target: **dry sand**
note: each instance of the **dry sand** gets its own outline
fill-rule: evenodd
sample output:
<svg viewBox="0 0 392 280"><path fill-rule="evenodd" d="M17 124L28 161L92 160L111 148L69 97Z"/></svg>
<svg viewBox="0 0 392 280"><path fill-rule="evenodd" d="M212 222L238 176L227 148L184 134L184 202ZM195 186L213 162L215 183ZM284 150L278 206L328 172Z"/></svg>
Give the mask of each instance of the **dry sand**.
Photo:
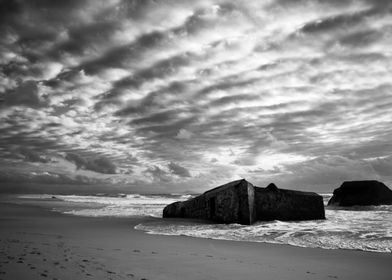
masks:
<svg viewBox="0 0 392 280"><path fill-rule="evenodd" d="M123 218L86 218L60 214L36 207L15 205L2 203L0 207L0 279L53 279L170 279L280 279L392 279L392 254L342 250L331 250L304 248L282 245L258 243L223 241L174 236L164 236L150 235L132 228L143 220Z"/></svg>

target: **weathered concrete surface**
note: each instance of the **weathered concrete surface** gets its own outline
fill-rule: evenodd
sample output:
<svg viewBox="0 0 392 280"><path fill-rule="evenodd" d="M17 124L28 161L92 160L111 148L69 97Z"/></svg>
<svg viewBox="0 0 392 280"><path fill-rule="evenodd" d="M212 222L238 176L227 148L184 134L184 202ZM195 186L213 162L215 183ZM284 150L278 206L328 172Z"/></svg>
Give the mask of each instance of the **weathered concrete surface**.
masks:
<svg viewBox="0 0 392 280"><path fill-rule="evenodd" d="M329 201L328 200L328 205L341 206L368 205L373 205L392 204L392 190L387 187L386 185L381 182L374 180L369 180L365 181L349 181L345 182L338 188L334 190L333 195Z"/></svg>
<svg viewBox="0 0 392 280"><path fill-rule="evenodd" d="M258 220L301 220L324 219L325 215L323 200L322 196L312 192L307 192L279 189L273 184L271 184L265 188L255 188L255 205L256 215Z"/></svg>
<svg viewBox="0 0 392 280"><path fill-rule="evenodd" d="M324 219L325 215L322 197L314 193L278 189L275 185L271 184L266 188L261 188L255 187L250 183L245 180L238 180L218 187L187 201L181 202L176 202L165 207L162 214L164 218L176 217L189 218L207 219L223 223L229 223L252 224L258 220L271 220L275 219L286 220L295 220Z"/></svg>
<svg viewBox="0 0 392 280"><path fill-rule="evenodd" d="M208 191L201 195L189 200L181 202L176 202L165 207L163 211L163 218L175 217L190 218L207 219L223 223L230 223L235 222L243 224L249 224L253 223L253 207L250 207L249 201L249 197L254 197L254 189L253 185L245 180L241 180L237 181L234 181L216 188Z"/></svg>

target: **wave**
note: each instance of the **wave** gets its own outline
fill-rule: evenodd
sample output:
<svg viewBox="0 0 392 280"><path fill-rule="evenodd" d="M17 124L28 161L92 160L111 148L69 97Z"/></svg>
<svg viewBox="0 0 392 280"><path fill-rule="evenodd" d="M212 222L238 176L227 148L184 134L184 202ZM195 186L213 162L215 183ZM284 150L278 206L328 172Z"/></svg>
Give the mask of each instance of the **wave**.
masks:
<svg viewBox="0 0 392 280"><path fill-rule="evenodd" d="M18 197L26 200L39 201L51 205L54 210L73 215L96 217L108 216L119 217L143 217L147 216L159 218L152 222L139 224L136 229L145 231L150 234L173 235L181 235L204 238L286 244L305 247L317 247L329 249L350 249L392 253L392 205L343 207L326 206L326 220L284 222L280 221L260 222L250 226L235 224L216 224L205 222L186 221L177 219L161 219L163 209L166 205L176 201L189 199L195 195L173 194L150 195L140 194L106 194L102 193L95 195L54 195L50 194L36 195L23 195ZM325 206L333 194L323 194Z"/></svg>
<svg viewBox="0 0 392 280"><path fill-rule="evenodd" d="M175 194L165 195L124 194L110 194L100 193L93 195L60 195L44 194L20 195L18 198L34 200L53 201L55 200L64 202L63 206L56 205L53 210L72 215L96 217L107 216L126 217L143 216L162 217L162 211L165 206L176 201L189 199L192 195Z"/></svg>
<svg viewBox="0 0 392 280"><path fill-rule="evenodd" d="M348 249L368 251L392 253L392 205L381 205L379 206L335 207L326 207L326 220L299 221L288 222L280 221L259 222L251 226L247 226L236 224L222 224L202 223L190 221L184 222L185 221L164 220L139 224L134 228L145 231L150 234L173 235L180 235L203 238L207 238L227 240L261 242L293 245L303 247L315 247L327 249Z"/></svg>
<svg viewBox="0 0 392 280"><path fill-rule="evenodd" d="M330 221L323 221L290 222L275 221L267 222L259 222L251 226L247 226L236 224L210 224L191 222L157 222L142 223L136 226L136 229L145 231L149 234L170 235L179 235L202 238L207 238L225 240L241 241L260 242L282 244L287 244L295 246L331 249L350 249L368 251L392 253L392 236L384 230L372 229L358 230L350 229L343 225L340 226Z"/></svg>

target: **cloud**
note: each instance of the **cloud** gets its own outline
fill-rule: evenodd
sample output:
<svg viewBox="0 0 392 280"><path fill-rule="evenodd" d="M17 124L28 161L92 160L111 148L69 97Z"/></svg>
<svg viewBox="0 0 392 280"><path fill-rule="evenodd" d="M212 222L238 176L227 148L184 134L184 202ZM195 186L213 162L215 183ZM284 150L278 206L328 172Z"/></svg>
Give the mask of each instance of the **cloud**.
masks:
<svg viewBox="0 0 392 280"><path fill-rule="evenodd" d="M373 30L364 30L366 31L361 31L355 32L346 36L343 36L339 41L340 44L352 47L361 47L365 46L370 45L377 42L382 36L383 35L378 32Z"/></svg>
<svg viewBox="0 0 392 280"><path fill-rule="evenodd" d="M5 21L10 18L13 18L11 17L19 12L20 12L20 6L18 2L19 1L10 0L12 1L6 1L2 0L0 3L0 18L4 21Z"/></svg>
<svg viewBox="0 0 392 280"><path fill-rule="evenodd" d="M340 156L320 156L316 158L295 163L284 164L280 167L270 171L266 171L262 169L252 171L251 175L253 180L260 185L265 185L272 181L283 187L295 189L303 189L312 190L320 192L328 192L339 186L343 181L364 180L381 180L388 184L391 184L391 173L387 171L390 166L388 160L382 160L378 159L369 161L361 160L357 160L352 158Z"/></svg>
<svg viewBox="0 0 392 280"><path fill-rule="evenodd" d="M384 176L389 178L392 177L392 157L390 156L388 157L378 158L370 160L369 161L369 162L375 171L379 176Z"/></svg>
<svg viewBox="0 0 392 280"><path fill-rule="evenodd" d="M338 29L336 30L348 29L351 27L356 25L362 21L369 12L367 9L366 11L356 12L348 14L345 14L329 17L319 20L305 24L302 28L301 31L305 33L327 32Z"/></svg>
<svg viewBox="0 0 392 280"><path fill-rule="evenodd" d="M172 1L73 0L69 1L26 1L0 1L0 157L5 160L2 167L12 163L19 172L62 174L70 178L80 175L102 180L108 185L134 185L151 190L155 187L162 191L182 187L175 184L176 180L188 189L212 186L237 178L250 176L261 184L276 180L289 188L316 185L322 181L326 189L341 179L373 177L386 181L390 180L389 156L392 152L390 119L391 97L390 16L391 0L274 1Z"/></svg>
<svg viewBox="0 0 392 280"><path fill-rule="evenodd" d="M88 178L88 177L80 175L71 177L60 173L44 172L39 173L37 172L31 172L26 174L22 174L18 172L0 172L0 181L7 184L14 183L19 183L40 184L58 184L63 185L70 184L74 185L75 184L92 184L97 182L96 180Z"/></svg>
<svg viewBox="0 0 392 280"><path fill-rule="evenodd" d="M22 83L16 88L7 92L4 96L4 101L6 106L24 106L34 108L44 107L47 103L44 97L40 94L39 87L35 81L27 81Z"/></svg>
<svg viewBox="0 0 392 280"><path fill-rule="evenodd" d="M75 164L77 169L91 170L92 171L105 174L116 174L116 167L109 159L102 156L91 158L86 159L74 153L67 153L65 157L65 159Z"/></svg>
<svg viewBox="0 0 392 280"><path fill-rule="evenodd" d="M189 170L184 167L180 166L180 165L173 162L170 162L168 165L169 170L171 173L176 175L180 177L191 177Z"/></svg>
<svg viewBox="0 0 392 280"><path fill-rule="evenodd" d="M185 129L182 128L178 131L178 135L177 133L176 138L184 140L189 139L192 137L192 133L189 131Z"/></svg>
<svg viewBox="0 0 392 280"><path fill-rule="evenodd" d="M26 161L33 162L38 162L47 163L52 161L52 159L51 158L33 151L26 148L22 148L20 151L20 153L24 158Z"/></svg>
<svg viewBox="0 0 392 280"><path fill-rule="evenodd" d="M89 23L85 25L75 27L70 29L67 35L67 40L58 44L52 48L50 55L56 56L60 56L66 53L70 55L82 55L87 49L94 48L104 43L106 39L112 35L119 27L119 22L113 21L106 21L102 22L97 22Z"/></svg>
<svg viewBox="0 0 392 280"><path fill-rule="evenodd" d="M172 178L168 175L170 174L159 167L155 165L155 166L150 167L143 172L145 174L151 177L153 181L158 182L162 182L166 183L172 181Z"/></svg>

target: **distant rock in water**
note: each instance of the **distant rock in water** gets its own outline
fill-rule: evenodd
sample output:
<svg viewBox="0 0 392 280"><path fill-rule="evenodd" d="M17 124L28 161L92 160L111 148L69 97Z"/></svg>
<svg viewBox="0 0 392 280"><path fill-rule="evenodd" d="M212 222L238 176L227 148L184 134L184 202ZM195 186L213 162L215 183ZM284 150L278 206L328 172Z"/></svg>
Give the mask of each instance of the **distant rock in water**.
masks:
<svg viewBox="0 0 392 280"><path fill-rule="evenodd" d="M260 188L254 186L246 180L237 180L208 191L201 195L186 201L176 202L166 206L163 211L163 218L187 218L206 219L221 223L237 223L249 225L257 221L266 220L300 220L325 219L325 211L322 197L316 193L279 189L272 183L265 188Z"/></svg>
<svg viewBox="0 0 392 280"><path fill-rule="evenodd" d="M350 206L359 205L363 206L368 205L375 205L392 204L392 190L390 189L384 184L375 180L369 180L365 181L347 181L343 183L340 187L334 190L333 195L329 201L328 200L328 205L341 206Z"/></svg>

